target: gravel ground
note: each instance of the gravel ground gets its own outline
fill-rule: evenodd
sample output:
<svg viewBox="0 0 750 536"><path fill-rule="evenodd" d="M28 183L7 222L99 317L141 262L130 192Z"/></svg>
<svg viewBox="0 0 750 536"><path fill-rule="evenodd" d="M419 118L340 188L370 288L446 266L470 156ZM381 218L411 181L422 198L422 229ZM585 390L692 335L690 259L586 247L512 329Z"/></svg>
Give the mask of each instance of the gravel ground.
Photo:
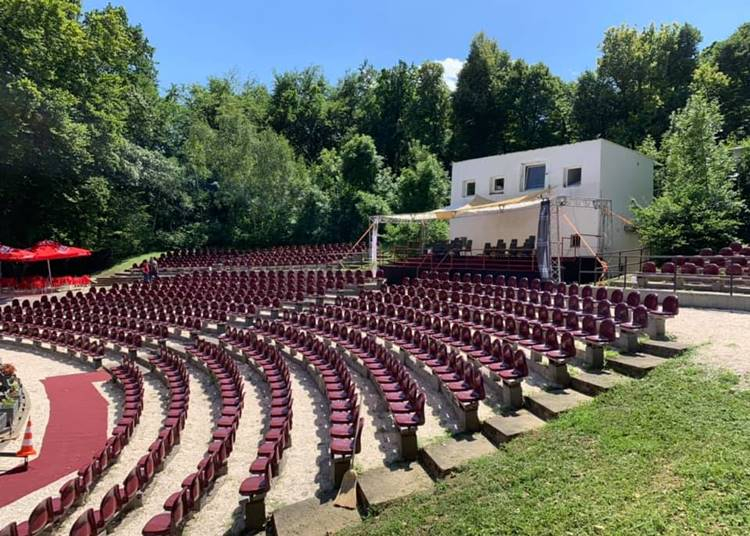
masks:
<svg viewBox="0 0 750 536"><path fill-rule="evenodd" d="M217 390L203 370L188 364L190 379L190 404L186 423L181 435L181 443L174 449L162 472L156 474L154 480L144 494L142 507L130 512L118 526L114 528L113 533L127 536L140 534L143 527L154 515L163 512L163 503L173 493L180 490L183 479L196 470L196 466L202 458L210 441L213 427L214 417L219 413L220 399ZM150 417L146 412L143 419L152 419L161 423L161 415L157 414Z"/></svg>
<svg viewBox="0 0 750 536"><path fill-rule="evenodd" d="M27 392L31 402L30 416L33 428L34 445L38 453L40 452L49 416L49 403L42 380L49 377L90 372L91 368L74 358L68 358L47 352L41 352L30 347L20 350L3 347L0 351L0 359L4 362L14 364ZM70 474L0 509L0 528L12 521L20 522L27 519L31 511L42 499L57 494L61 485L74 475ZM112 396L119 390L115 387L97 384L111 411L118 405ZM0 445L1 452L14 452L19 449L23 438L22 434L15 440ZM7 469L18 463L11 459L2 459L0 467ZM114 415L110 410L110 425Z"/></svg>
<svg viewBox="0 0 750 536"><path fill-rule="evenodd" d="M288 359L292 387L294 416L291 434L292 445L284 453L279 476L275 479L265 501L268 513L284 505L294 503L330 491L333 487L329 450L329 408L327 400L321 393L312 376L294 360Z"/></svg>
<svg viewBox="0 0 750 536"><path fill-rule="evenodd" d="M698 362L730 370L740 375L743 385L750 387L750 312L736 312L708 309L681 308L679 313L675 318L667 320L666 327L667 334L674 337L678 342L693 345L699 345L695 358Z"/></svg>
<svg viewBox="0 0 750 536"><path fill-rule="evenodd" d="M239 507L239 487L243 480L249 476L249 466L256 457L257 449L265 427L266 419L265 409L270 405L270 397L264 381L249 365L237 363L245 380L245 402L232 453L228 461L228 473L219 478L201 510L187 523L183 535L190 536L219 535L228 532L239 533L243 525L242 511Z"/></svg>

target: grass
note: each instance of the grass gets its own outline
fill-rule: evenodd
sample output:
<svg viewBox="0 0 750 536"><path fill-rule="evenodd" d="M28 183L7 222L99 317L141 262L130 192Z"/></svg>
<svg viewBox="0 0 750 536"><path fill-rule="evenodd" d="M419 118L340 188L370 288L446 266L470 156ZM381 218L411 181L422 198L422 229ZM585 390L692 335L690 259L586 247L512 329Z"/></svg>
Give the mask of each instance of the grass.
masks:
<svg viewBox="0 0 750 536"><path fill-rule="evenodd" d="M476 460L454 477L437 484L434 493L417 495L399 502L344 534L381 535L625 535L750 534L750 392L737 389L737 377L731 373L706 372L683 357L661 366L646 379L621 385L588 404L572 411L534 433L511 442L495 454Z"/></svg>
<svg viewBox="0 0 750 536"><path fill-rule="evenodd" d="M107 269L93 274L93 276L102 277L107 277L130 268L134 264L140 264L143 260L160 256L163 252L150 252L127 258Z"/></svg>

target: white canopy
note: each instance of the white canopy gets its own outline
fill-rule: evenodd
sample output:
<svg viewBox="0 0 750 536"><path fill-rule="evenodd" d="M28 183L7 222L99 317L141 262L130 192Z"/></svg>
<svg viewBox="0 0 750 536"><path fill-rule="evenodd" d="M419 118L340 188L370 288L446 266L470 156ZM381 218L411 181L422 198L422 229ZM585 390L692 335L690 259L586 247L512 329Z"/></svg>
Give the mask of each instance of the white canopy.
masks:
<svg viewBox="0 0 750 536"><path fill-rule="evenodd" d="M419 213L373 216L373 220L379 223L404 223L434 220L449 220L460 217L486 215L510 210L521 209L540 204L544 193L548 193L546 189L544 192L538 192L500 201L493 201L478 195L473 197L469 202L458 205L450 206L423 213Z"/></svg>

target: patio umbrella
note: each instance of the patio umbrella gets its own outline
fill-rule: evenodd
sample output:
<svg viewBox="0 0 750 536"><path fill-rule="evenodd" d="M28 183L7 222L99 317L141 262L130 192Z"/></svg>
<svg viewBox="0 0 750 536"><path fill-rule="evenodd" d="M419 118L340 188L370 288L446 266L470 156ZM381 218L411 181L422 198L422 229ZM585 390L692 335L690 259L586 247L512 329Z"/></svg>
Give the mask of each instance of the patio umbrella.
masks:
<svg viewBox="0 0 750 536"><path fill-rule="evenodd" d="M35 255L29 250L20 249L0 244L0 263L4 262L18 262L31 260ZM0 266L0 278L2 275L1 264Z"/></svg>
<svg viewBox="0 0 750 536"><path fill-rule="evenodd" d="M51 240L46 240L36 243L30 250L33 255L33 261L47 261L49 282L51 286L51 270L50 261L54 260L81 257L91 255L91 251L83 248L63 245Z"/></svg>

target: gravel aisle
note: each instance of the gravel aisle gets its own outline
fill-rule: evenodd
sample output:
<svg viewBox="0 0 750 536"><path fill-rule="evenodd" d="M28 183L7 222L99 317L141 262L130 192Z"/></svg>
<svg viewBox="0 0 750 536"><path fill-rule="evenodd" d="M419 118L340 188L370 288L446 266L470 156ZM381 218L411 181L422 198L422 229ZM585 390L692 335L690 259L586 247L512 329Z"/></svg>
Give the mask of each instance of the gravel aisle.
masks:
<svg viewBox="0 0 750 536"><path fill-rule="evenodd" d="M216 389L205 372L188 364L190 379L190 404L185 426L181 435L182 441L173 451L162 472L158 473L144 495L143 506L129 513L120 525L115 528L113 533L128 536L140 534L143 527L154 515L163 512L163 504L170 495L180 489L183 479L196 470L196 466L202 458L210 441L213 427L214 417L219 410L220 398Z"/></svg>
<svg viewBox="0 0 750 536"><path fill-rule="evenodd" d="M270 397L265 383L250 365L238 363L240 371L245 379L245 402L232 453L228 461L228 473L219 478L201 511L188 522L183 533L187 536L220 535L230 530L239 531L242 525L242 512L239 506L239 487L243 480L249 476L249 466L255 458L265 425L265 412L270 403Z"/></svg>

